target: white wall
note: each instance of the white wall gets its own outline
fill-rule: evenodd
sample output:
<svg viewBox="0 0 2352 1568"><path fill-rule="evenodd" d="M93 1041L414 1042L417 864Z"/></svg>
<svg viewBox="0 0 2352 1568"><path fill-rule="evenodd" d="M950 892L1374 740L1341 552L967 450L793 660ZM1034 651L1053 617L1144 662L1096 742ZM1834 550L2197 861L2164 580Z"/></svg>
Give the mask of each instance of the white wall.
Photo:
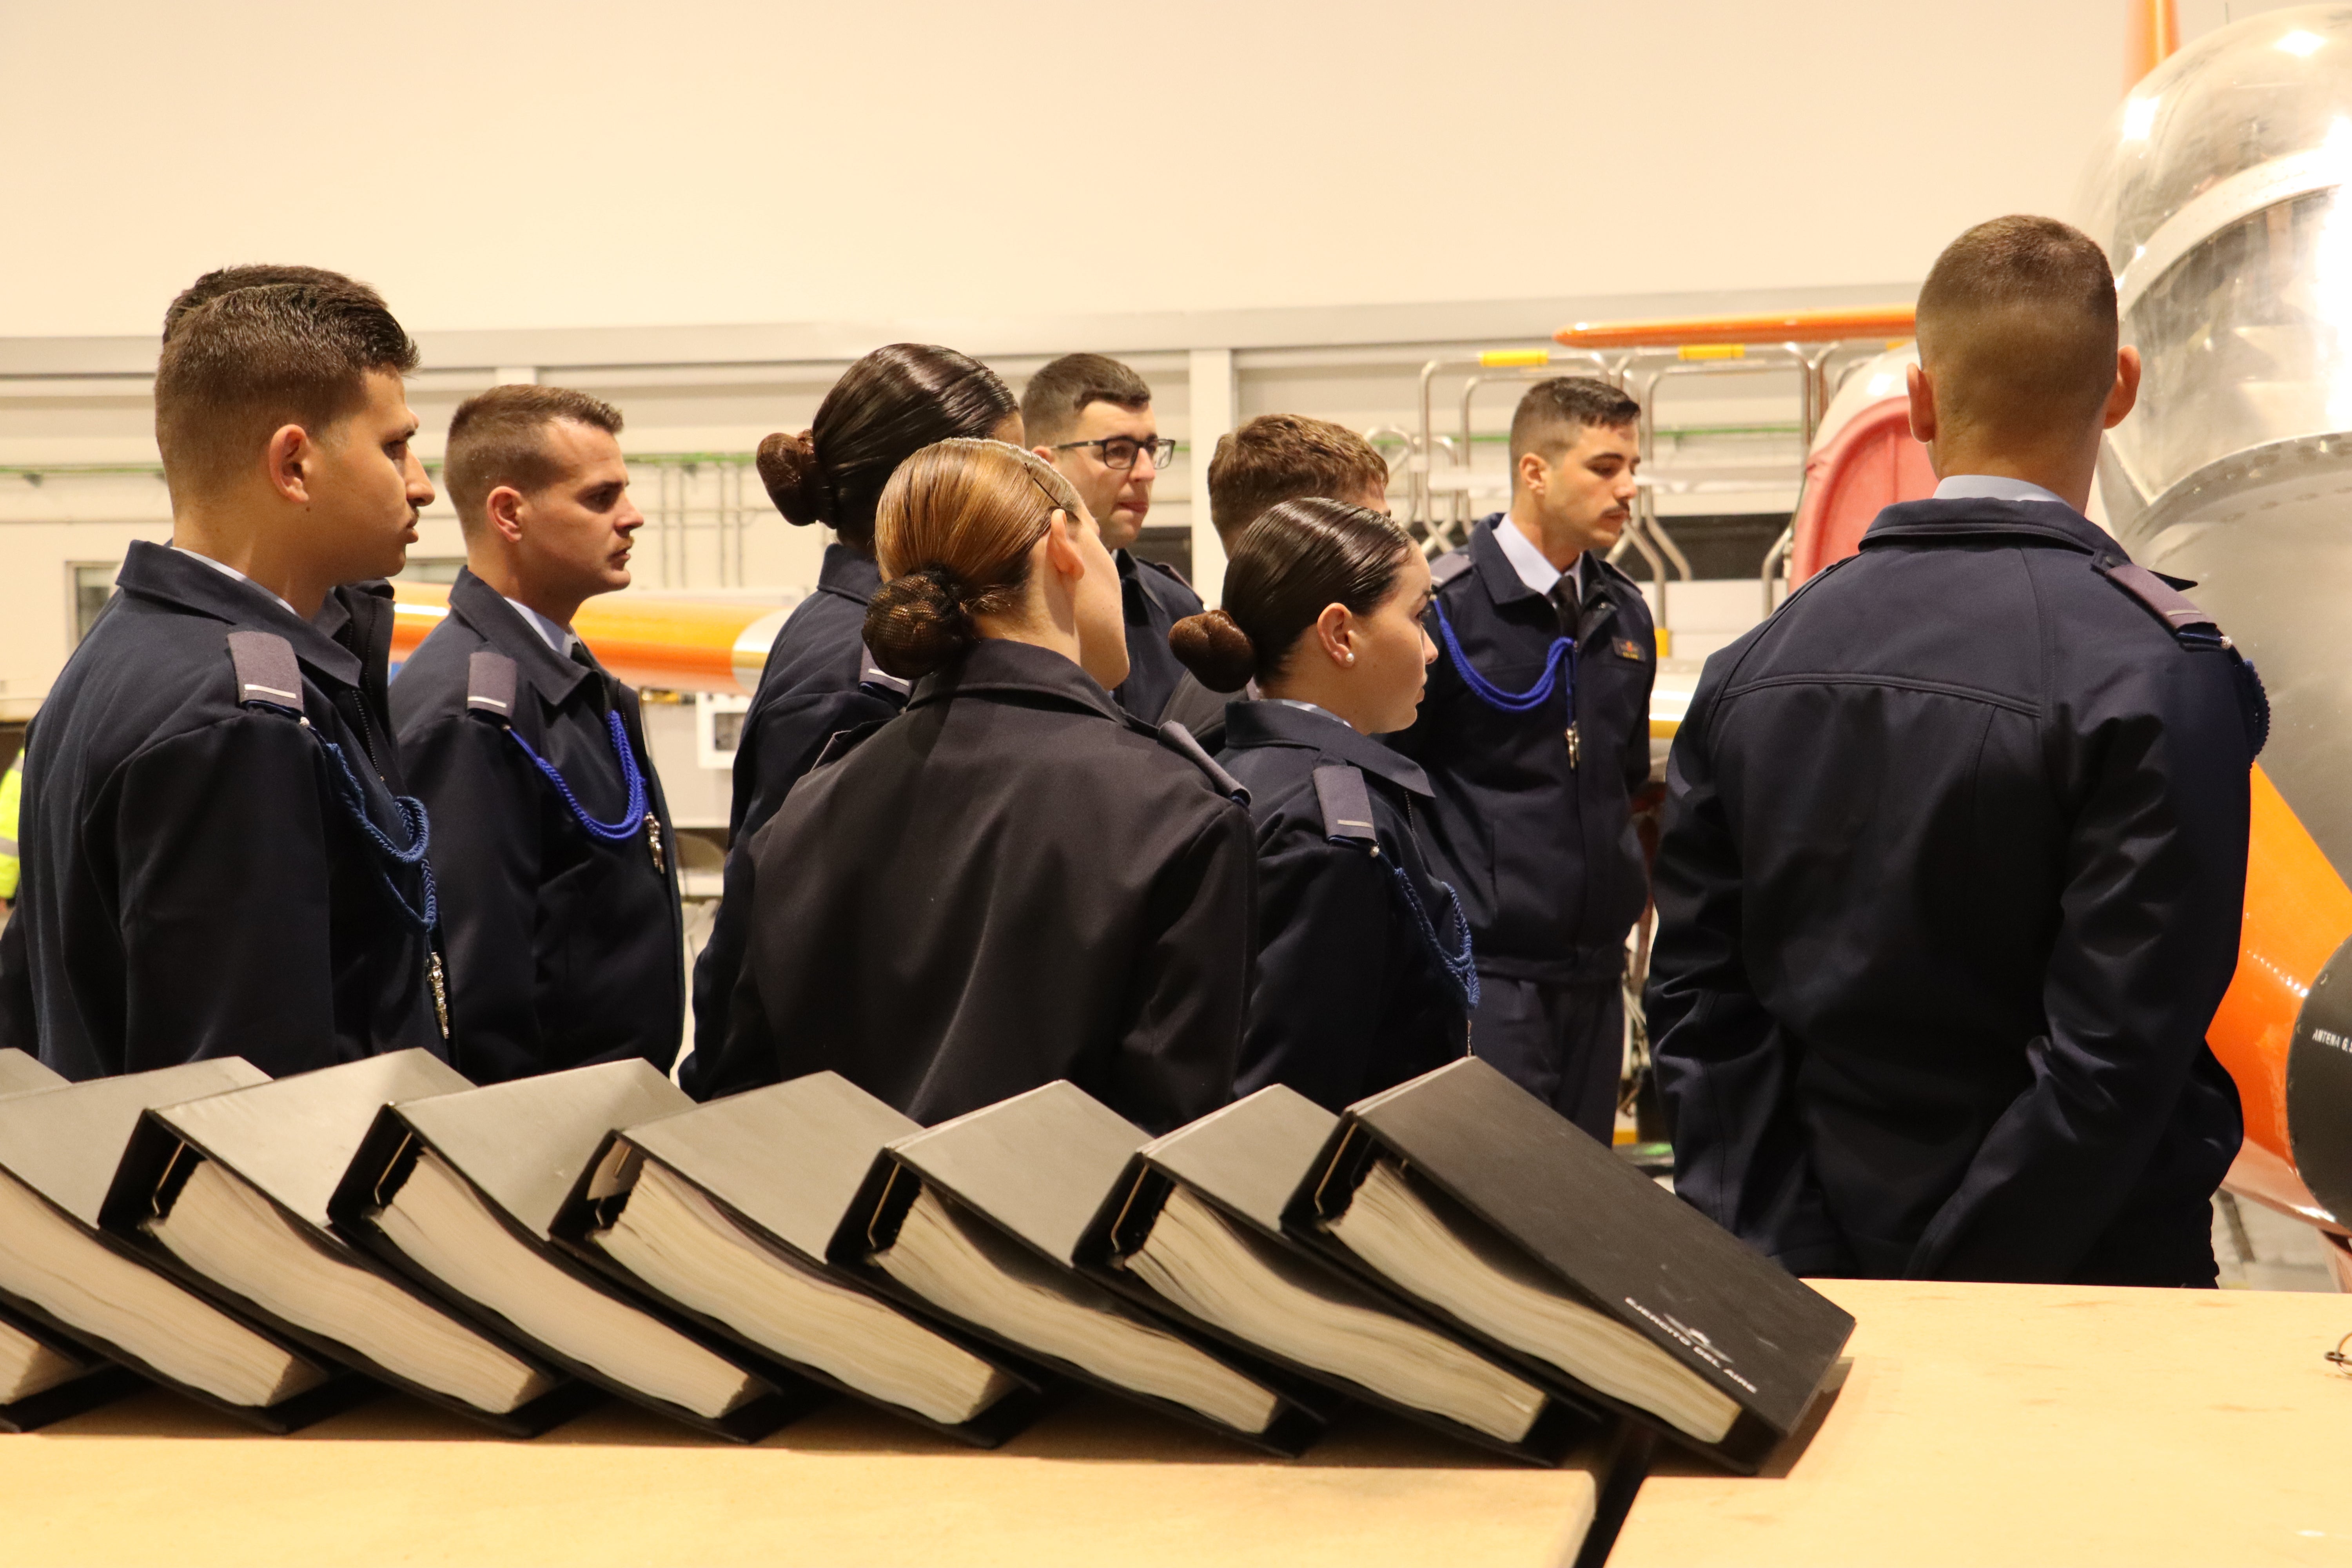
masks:
<svg viewBox="0 0 2352 1568"><path fill-rule="evenodd" d="M1141 8L809 3L419 0L400 6L10 3L0 6L1 336L150 332L171 292L210 264L300 258L374 280L414 330L977 317L1767 289L1913 279L1959 227L2003 210L2066 210L2084 148L2119 95L2119 0L1981 0L1958 7L1866 1L1371 0L1346 6L1283 0L1191 0ZM2219 22L2219 5L2189 0L2190 31Z"/></svg>

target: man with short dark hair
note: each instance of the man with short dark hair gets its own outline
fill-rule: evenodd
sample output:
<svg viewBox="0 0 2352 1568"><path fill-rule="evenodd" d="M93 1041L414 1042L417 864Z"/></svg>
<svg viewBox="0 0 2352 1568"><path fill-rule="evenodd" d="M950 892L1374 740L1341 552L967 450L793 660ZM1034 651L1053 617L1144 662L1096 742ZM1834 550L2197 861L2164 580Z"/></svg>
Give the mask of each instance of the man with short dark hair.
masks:
<svg viewBox="0 0 2352 1568"><path fill-rule="evenodd" d="M645 519L629 497L618 410L583 393L539 385L500 385L465 401L450 424L443 473L467 539L467 561L450 591L449 612L409 659L393 689L393 708L409 777L433 814L449 972L453 1059L475 1081L486 1083L639 1056L667 1071L679 1049L684 1016L683 958L673 837L635 692L605 672L570 626L585 599L627 586L633 535Z"/></svg>
<svg viewBox="0 0 2352 1568"><path fill-rule="evenodd" d="M313 280L219 289L177 315L155 381L156 431L173 511L172 546L131 545L109 606L71 657L30 730L24 795L24 958L43 1060L76 1080L236 1054L277 1076L411 1045L443 1049L431 936L435 906L421 807L404 798L385 705L389 592L352 587L398 571L432 488L410 445L416 425L404 396L416 349L372 289L327 273Z"/></svg>
<svg viewBox="0 0 2352 1568"><path fill-rule="evenodd" d="M1211 519L1229 556L1246 528L1274 506L1287 500L1318 498L1337 500L1387 513L1388 465L1368 440L1345 426L1297 415L1274 414L1255 416L1218 439L1207 474ZM1221 741L1228 694L1212 691L1187 670L1163 709L1161 721L1179 722L1213 749Z"/></svg>
<svg viewBox="0 0 2352 1568"><path fill-rule="evenodd" d="M1457 891L1472 928L1481 994L1472 1020L1471 1049L1601 1142L1612 1142L1622 1059L1624 938L1648 901L1643 859L1632 822L1632 800L1649 777L1648 703L1656 667L1653 618L1638 586L1603 559L1626 525L1635 491L1637 405L1615 387L1591 378L1553 378L1528 388L1515 413L1509 443L1514 489L1509 511L1477 522L1465 544L1436 562L1427 629L1440 649L1416 724L1393 742L1424 766L1436 797L1428 837L1433 863Z"/></svg>
<svg viewBox="0 0 2352 1568"><path fill-rule="evenodd" d="M2268 726L2259 684L2213 622L2084 516L2104 433L2132 411L2141 367L2118 333L2114 280L2096 244L2053 219L2011 216L1969 229L1936 261L1916 306L1921 365L1909 375L1911 426L1941 479L1935 498L1887 507L1853 556L1809 583L1764 625L1711 658L1671 753L1666 828L1656 868L1660 926L1648 1001L1661 1090L1674 1122L1678 1194L1798 1273L2158 1286L2213 1285L2210 1199L2241 1145L2239 1098L2203 1037L2235 969L2248 841L2250 767Z"/></svg>
<svg viewBox="0 0 2352 1568"><path fill-rule="evenodd" d="M1051 361L1032 376L1022 395L1022 423L1033 449L1067 477L1095 519L1122 580L1130 674L1112 695L1135 716L1156 724L1185 671L1169 647L1168 633L1176 621L1204 607L1182 575L1166 564L1139 559L1131 551L1149 512L1156 474L1172 458L1175 442L1159 436L1149 385L1128 365L1097 353L1074 353Z"/></svg>

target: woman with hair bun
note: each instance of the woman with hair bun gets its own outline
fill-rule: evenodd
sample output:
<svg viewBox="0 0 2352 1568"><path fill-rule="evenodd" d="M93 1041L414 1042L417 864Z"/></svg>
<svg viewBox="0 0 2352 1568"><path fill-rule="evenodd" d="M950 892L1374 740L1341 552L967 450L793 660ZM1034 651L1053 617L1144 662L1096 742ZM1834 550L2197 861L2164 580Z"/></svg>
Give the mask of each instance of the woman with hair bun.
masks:
<svg viewBox="0 0 2352 1568"><path fill-rule="evenodd" d="M985 365L943 346L899 343L877 349L852 364L822 401L809 432L769 435L760 445L756 463L771 499L790 523L828 527L836 537L826 546L816 591L796 605L776 636L740 732L735 763L725 898L694 975L696 1057L681 1069L681 1081L697 1093L726 1036L727 1012L740 965L744 929L735 886L741 846L756 834L835 733L893 716L905 702L905 687L876 668L861 642L865 612L881 581L874 547L876 507L888 479L906 458L936 441L963 436L1020 441L1023 434L1017 402L1003 381Z"/></svg>
<svg viewBox="0 0 2352 1568"><path fill-rule="evenodd" d="M865 640L882 668L914 684L903 715L839 738L750 843L742 884L750 941L723 1053L702 1081L703 1093L729 1092L831 1068L928 1125L1066 1077L1142 1127L1163 1131L1223 1105L1231 1095L1253 948L1253 844L1238 786L1180 731L1154 732L1108 697L1127 672L1126 627L1117 567L1068 480L1031 453L1003 443L960 438L929 447L902 464L879 500L876 538L883 583L864 617Z"/></svg>
<svg viewBox="0 0 2352 1568"><path fill-rule="evenodd" d="M1476 984L1466 927L1452 890L1428 869L1414 822L1433 795L1422 768L1375 738L1412 724L1435 650L1420 625L1432 595L1429 565L1407 535L1382 513L1317 498L1282 503L1264 513L1237 541L1225 574L1223 607L1176 624L1170 641L1181 658L1212 690L1236 691L1255 679L1262 700L1228 704L1221 762L1248 790L1256 845L1260 949L1236 1090L1243 1093L1281 1082L1333 1110L1464 1055Z"/></svg>

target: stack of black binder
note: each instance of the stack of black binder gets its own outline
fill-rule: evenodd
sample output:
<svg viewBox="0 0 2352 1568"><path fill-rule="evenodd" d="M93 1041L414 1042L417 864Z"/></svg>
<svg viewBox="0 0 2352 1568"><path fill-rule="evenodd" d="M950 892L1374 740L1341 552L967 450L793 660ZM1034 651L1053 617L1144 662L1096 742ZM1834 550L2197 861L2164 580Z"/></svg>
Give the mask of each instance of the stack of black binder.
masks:
<svg viewBox="0 0 2352 1568"><path fill-rule="evenodd" d="M43 1329L268 1431L284 1432L305 1425L364 1395L371 1386L328 1358L205 1298L151 1267L131 1247L99 1229L101 1206L133 1129L144 1110L265 1082L265 1074L238 1058L221 1058L0 1099L0 1300Z"/></svg>
<svg viewBox="0 0 2352 1568"><path fill-rule="evenodd" d="M611 1131L690 1109L694 1103L644 1059L635 1058L383 1106L326 1205L338 1232L498 1340L527 1350L533 1358L707 1432L738 1441L754 1441L803 1413L821 1396L812 1384L754 1369L738 1348L690 1319L666 1310L554 1245L550 1229Z"/></svg>
<svg viewBox="0 0 2352 1568"><path fill-rule="evenodd" d="M163 1270L231 1310L316 1352L509 1435L532 1436L575 1414L594 1392L465 1319L332 1232L328 1200L383 1106L471 1089L470 1082L426 1052L410 1049L143 1112L122 1159L100 1216L102 1226Z"/></svg>
<svg viewBox="0 0 2352 1568"><path fill-rule="evenodd" d="M886 1142L920 1131L919 1125L833 1072L818 1072L613 1133L552 1227L557 1242L729 1339L750 1355L979 1447L994 1447L1019 1430L1041 1410L1041 1378L1033 1368L888 1300L849 1270L826 1261L825 1252Z"/></svg>

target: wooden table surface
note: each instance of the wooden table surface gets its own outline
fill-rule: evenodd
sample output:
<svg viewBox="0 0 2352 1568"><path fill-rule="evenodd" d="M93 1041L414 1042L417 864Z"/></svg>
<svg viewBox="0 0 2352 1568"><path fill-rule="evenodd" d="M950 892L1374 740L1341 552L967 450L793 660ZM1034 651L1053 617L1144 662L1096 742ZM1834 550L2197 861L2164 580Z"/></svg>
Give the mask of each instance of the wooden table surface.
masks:
<svg viewBox="0 0 2352 1568"><path fill-rule="evenodd" d="M1571 1552L1592 1502L1587 1472L1519 1468L1380 1417L1352 1416L1301 1461L1272 1461L1110 1400L1080 1400L996 1453L975 1452L843 1401L748 1449L718 1444L616 1403L530 1443L502 1441L405 1399L388 1397L287 1438L266 1437L156 1392L26 1436L0 1437L0 1560L11 1564L756 1563L1187 1564L1559 1563ZM2352 1381L2322 1358L2352 1327L2352 1297L1827 1281L1821 1287L1859 1318L1845 1384L1803 1446L1760 1478L1730 1478L1669 1458L1641 1494L1612 1562L1623 1568L1670 1564L2352 1563Z"/></svg>
<svg viewBox="0 0 2352 1568"><path fill-rule="evenodd" d="M1857 1317L1846 1382L1811 1440L1780 1479L1722 1477L1678 1461L1653 1475L1635 1504L1611 1563L1613 1568L1864 1564L1929 1568L1946 1564L2352 1564L2352 1380L2323 1359L2352 1328L2352 1296L1821 1280L1817 1287Z"/></svg>

